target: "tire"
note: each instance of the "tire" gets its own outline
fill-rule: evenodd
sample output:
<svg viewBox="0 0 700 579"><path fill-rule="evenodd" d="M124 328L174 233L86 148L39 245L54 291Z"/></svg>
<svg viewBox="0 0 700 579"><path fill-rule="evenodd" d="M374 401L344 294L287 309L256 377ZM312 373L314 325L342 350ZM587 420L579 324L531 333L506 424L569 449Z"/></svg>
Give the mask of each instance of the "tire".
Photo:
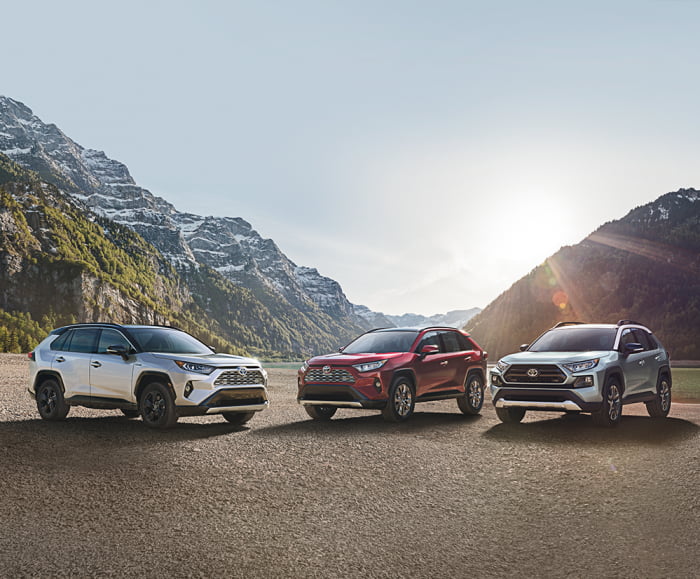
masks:
<svg viewBox="0 0 700 579"><path fill-rule="evenodd" d="M671 383L668 375L663 374L658 377L656 391L656 395L653 401L647 402L645 403L649 416L656 418L665 418L669 413L671 405Z"/></svg>
<svg viewBox="0 0 700 579"><path fill-rule="evenodd" d="M307 413L312 419L322 421L328 421L334 416L337 411L337 408L332 406L307 406L309 405L303 407Z"/></svg>
<svg viewBox="0 0 700 579"><path fill-rule="evenodd" d="M139 410L125 409L122 408L121 411L126 418L131 419L137 418L141 415L140 414Z"/></svg>
<svg viewBox="0 0 700 579"><path fill-rule="evenodd" d="M242 425L246 423L252 419L256 412L226 412L221 415L230 423L236 425Z"/></svg>
<svg viewBox="0 0 700 579"><path fill-rule="evenodd" d="M618 425L622 415L622 390L619 381L616 377L611 377L606 380L603 392L603 403L599 411L592 413L593 423L598 426L611 427Z"/></svg>
<svg viewBox="0 0 700 579"><path fill-rule="evenodd" d="M402 422L409 418L413 413L415 406L415 392L413 384L408 378L400 376L394 379L389 389L389 395L387 403L385 407L382 411L383 419L389 422Z"/></svg>
<svg viewBox="0 0 700 579"><path fill-rule="evenodd" d="M152 382L145 387L141 394L139 404L140 413L143 421L147 426L157 429L166 429L174 426L178 419L173 398L171 393L167 386L159 382Z"/></svg>
<svg viewBox="0 0 700 579"><path fill-rule="evenodd" d="M476 415L480 413L484 400L484 382L479 373L470 373L465 380L465 391L464 396L457 398L458 407L464 415Z"/></svg>
<svg viewBox="0 0 700 579"><path fill-rule="evenodd" d="M42 419L52 421L60 421L65 419L71 407L65 401L63 390L57 380L51 378L43 381L36 391L36 399L37 409Z"/></svg>
<svg viewBox="0 0 700 579"><path fill-rule="evenodd" d="M497 416L504 423L517 423L521 422L524 417L526 413L526 409L517 407L511 408L499 408L495 408Z"/></svg>

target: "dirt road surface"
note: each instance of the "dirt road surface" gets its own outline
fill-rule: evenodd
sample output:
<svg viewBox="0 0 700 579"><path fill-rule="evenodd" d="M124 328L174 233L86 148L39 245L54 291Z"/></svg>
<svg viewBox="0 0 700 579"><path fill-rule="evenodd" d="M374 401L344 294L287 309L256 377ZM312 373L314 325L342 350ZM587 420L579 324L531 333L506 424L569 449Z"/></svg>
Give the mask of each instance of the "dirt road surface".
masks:
<svg viewBox="0 0 700 579"><path fill-rule="evenodd" d="M454 400L423 404L406 424L383 423L379 412L341 410L330 423L313 423L295 401L295 372L271 369L271 407L240 429L217 417L181 419L172 431L156 432L115 412L72 408L66 423L40 421L26 390L26 357L0 354L0 576L283 577L700 577L700 405L674 405L668 420L651 420L642 404L625 408L621 425L612 431L593 427L588 416L530 413L521 425L502 425L488 400L480 417L462 417Z"/></svg>

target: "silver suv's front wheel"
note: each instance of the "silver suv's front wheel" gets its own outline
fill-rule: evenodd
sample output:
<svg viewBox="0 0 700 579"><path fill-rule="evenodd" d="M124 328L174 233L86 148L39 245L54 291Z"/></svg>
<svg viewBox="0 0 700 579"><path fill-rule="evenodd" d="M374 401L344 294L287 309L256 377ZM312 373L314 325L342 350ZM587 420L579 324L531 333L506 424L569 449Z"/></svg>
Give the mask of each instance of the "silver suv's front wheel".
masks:
<svg viewBox="0 0 700 579"><path fill-rule="evenodd" d="M609 427L616 426L620 421L622 413L622 390L618 378L611 377L606 380L603 392L603 402L599 411L592 413L593 420L596 425Z"/></svg>

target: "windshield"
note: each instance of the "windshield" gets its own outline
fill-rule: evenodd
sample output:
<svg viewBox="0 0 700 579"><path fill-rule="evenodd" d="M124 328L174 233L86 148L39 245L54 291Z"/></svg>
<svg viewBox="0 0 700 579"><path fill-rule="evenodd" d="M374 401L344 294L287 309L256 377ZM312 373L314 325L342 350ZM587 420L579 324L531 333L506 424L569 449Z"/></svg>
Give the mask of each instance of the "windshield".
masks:
<svg viewBox="0 0 700 579"><path fill-rule="evenodd" d="M365 334L359 337L343 349L343 353L353 354L366 353L379 353L408 352L410 349L418 333L413 331L394 331L392 332L373 332Z"/></svg>
<svg viewBox="0 0 700 579"><path fill-rule="evenodd" d="M179 330L167 328L129 328L129 332L135 339L143 351L148 352L183 354L212 354L212 350L204 344L188 334Z"/></svg>
<svg viewBox="0 0 700 579"><path fill-rule="evenodd" d="M534 352L550 352L554 351L569 352L607 350L613 350L616 334L616 328L563 328L548 331L533 343L527 350Z"/></svg>

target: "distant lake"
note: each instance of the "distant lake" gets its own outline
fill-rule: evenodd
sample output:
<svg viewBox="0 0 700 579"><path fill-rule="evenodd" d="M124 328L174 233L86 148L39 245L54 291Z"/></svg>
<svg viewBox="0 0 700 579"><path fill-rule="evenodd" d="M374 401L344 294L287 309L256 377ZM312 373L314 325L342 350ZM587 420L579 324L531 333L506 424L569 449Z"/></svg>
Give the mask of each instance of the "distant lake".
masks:
<svg viewBox="0 0 700 579"><path fill-rule="evenodd" d="M700 403L700 368L672 368L672 402L681 402Z"/></svg>

